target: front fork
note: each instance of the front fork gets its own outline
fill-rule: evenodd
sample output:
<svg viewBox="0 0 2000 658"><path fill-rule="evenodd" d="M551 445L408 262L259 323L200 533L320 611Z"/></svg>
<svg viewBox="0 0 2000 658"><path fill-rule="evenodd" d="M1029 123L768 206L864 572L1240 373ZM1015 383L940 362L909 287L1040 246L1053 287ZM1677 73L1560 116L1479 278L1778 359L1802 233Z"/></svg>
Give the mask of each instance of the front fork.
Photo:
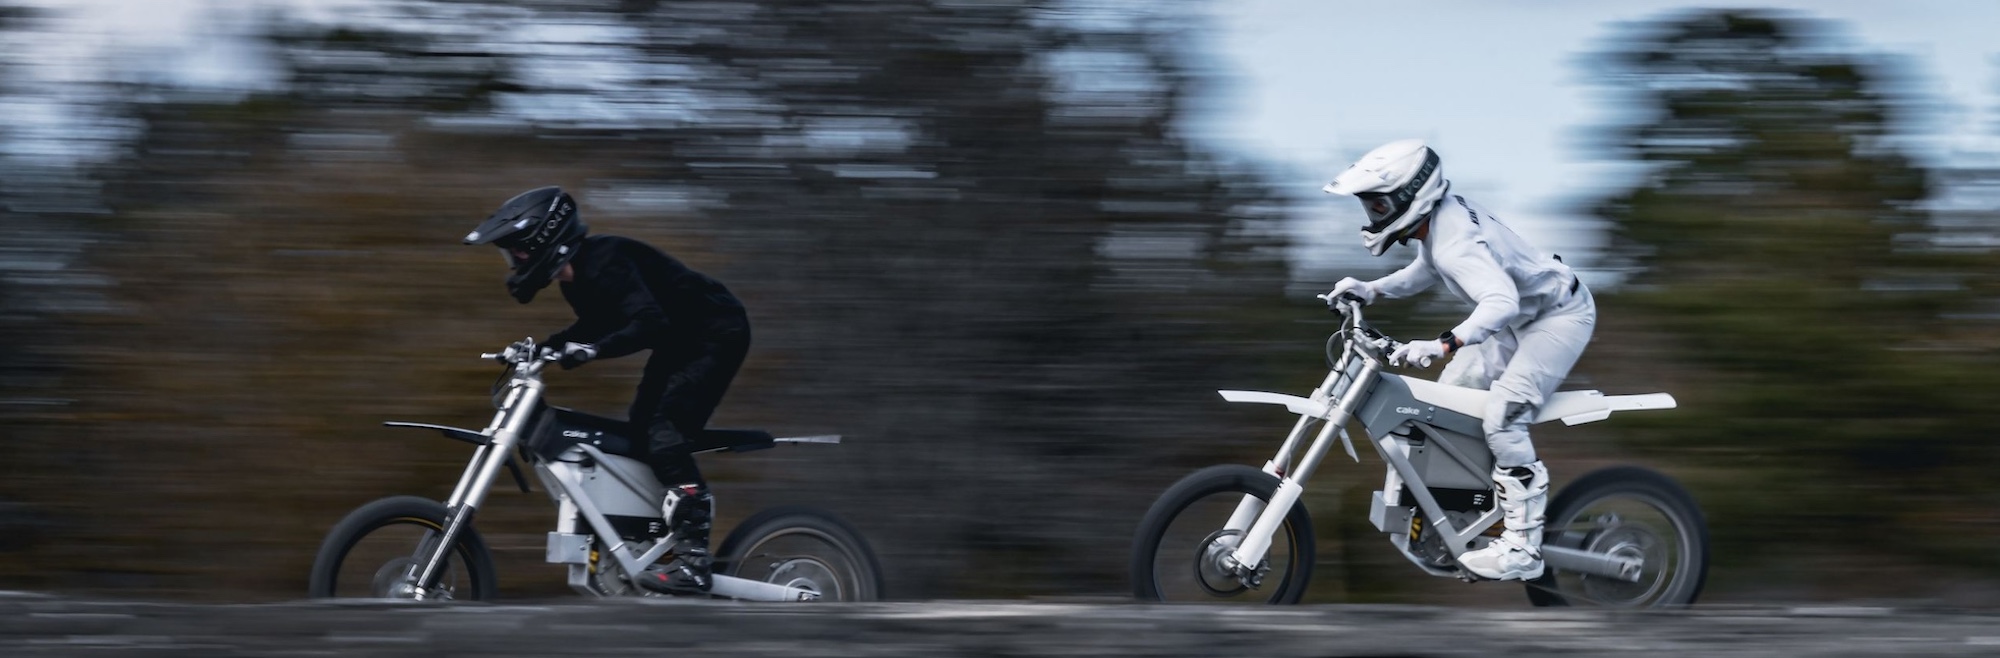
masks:
<svg viewBox="0 0 2000 658"><path fill-rule="evenodd" d="M1310 419L1302 417L1276 458L1268 462L1263 470L1279 478L1279 485L1268 504L1247 493L1239 503L1225 529L1225 535L1243 531L1241 544L1223 558L1223 566L1234 571L1246 585L1259 587L1265 567L1264 562L1276 532L1303 493L1302 482L1310 478L1335 442L1335 438L1347 422L1382 366L1371 360L1346 384L1344 393L1325 417L1325 421L1296 469L1289 473L1283 472L1296 441L1310 425ZM1321 390L1338 390L1337 381L1341 369L1336 369Z"/></svg>
<svg viewBox="0 0 2000 658"><path fill-rule="evenodd" d="M447 512L443 529L430 537L436 540L419 543L413 567L412 596L418 600L425 600L439 594L449 594L436 590L452 549L471 522L501 469L507 464L543 388L538 380L522 379L515 383L484 433L490 437L490 442L477 448L446 504Z"/></svg>

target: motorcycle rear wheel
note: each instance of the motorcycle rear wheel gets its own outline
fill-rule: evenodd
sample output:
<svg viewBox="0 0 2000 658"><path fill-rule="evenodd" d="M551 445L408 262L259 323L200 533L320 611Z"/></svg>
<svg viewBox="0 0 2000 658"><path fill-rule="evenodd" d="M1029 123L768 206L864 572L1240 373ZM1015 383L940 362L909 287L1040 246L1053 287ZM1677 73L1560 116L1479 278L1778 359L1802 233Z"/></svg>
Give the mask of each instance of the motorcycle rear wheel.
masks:
<svg viewBox="0 0 2000 658"><path fill-rule="evenodd" d="M858 531L830 513L806 507L790 506L767 509L745 520L724 539L718 552L716 572L736 577L806 589L818 593L821 601L851 602L880 600L883 592L882 571L876 555Z"/></svg>
<svg viewBox="0 0 2000 658"><path fill-rule="evenodd" d="M1676 607L1694 604L1705 583L1709 559L1708 529L1701 510L1691 494L1671 478L1647 469L1622 465L1589 473L1559 491L1547 510L1544 543L1642 559L1644 564L1637 582L1549 569L1540 579L1526 583L1526 594L1535 606L1592 606L1630 608Z"/></svg>

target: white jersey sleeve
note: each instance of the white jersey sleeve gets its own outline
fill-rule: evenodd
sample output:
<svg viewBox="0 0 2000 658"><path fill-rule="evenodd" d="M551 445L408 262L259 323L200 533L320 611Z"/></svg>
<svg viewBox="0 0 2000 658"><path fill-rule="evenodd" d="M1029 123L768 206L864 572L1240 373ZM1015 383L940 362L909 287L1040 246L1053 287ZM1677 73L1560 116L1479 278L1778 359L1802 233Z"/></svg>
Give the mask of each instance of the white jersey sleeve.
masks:
<svg viewBox="0 0 2000 658"><path fill-rule="evenodd" d="M1408 298L1429 289L1437 283L1437 275L1429 260L1428 255L1420 251L1418 257L1404 268L1371 282L1380 295L1390 298Z"/></svg>
<svg viewBox="0 0 2000 658"><path fill-rule="evenodd" d="M1574 274L1560 260L1540 252L1504 225L1498 218L1459 195L1447 195L1439 204L1413 263L1374 282L1381 294L1393 298L1409 297L1440 283L1461 300L1473 306L1472 314L1451 330L1453 335L1468 345L1480 343L1507 326L1523 324L1560 305L1577 285Z"/></svg>
<svg viewBox="0 0 2000 658"><path fill-rule="evenodd" d="M1435 266L1443 278L1449 280L1458 296L1474 305L1474 311L1450 332L1466 345L1478 344L1514 320L1520 311L1520 296L1514 282L1485 243L1478 236L1478 226L1456 227L1460 230L1472 229L1457 239L1439 239L1432 253ZM1441 231L1435 226L1431 235L1440 238Z"/></svg>

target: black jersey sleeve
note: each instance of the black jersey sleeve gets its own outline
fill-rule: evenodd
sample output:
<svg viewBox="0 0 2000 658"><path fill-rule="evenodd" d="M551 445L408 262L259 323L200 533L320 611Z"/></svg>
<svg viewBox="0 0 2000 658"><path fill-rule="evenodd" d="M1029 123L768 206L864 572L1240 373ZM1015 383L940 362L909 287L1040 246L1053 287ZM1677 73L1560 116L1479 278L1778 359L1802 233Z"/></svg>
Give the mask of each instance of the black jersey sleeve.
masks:
<svg viewBox="0 0 2000 658"><path fill-rule="evenodd" d="M596 343L599 350L598 358L614 358L630 354L652 346L658 338L666 335L670 327L669 319L652 290L629 262L613 261L602 270L598 283L606 293L606 298L615 301L622 316L629 319L625 325L612 331Z"/></svg>

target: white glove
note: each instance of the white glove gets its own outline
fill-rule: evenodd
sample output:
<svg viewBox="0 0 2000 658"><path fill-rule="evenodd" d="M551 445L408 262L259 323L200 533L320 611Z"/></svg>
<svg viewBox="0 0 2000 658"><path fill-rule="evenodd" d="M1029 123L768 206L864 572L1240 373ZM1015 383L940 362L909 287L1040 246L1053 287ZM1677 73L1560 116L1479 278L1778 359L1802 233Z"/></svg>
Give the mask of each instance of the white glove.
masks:
<svg viewBox="0 0 2000 658"><path fill-rule="evenodd" d="M1390 364L1395 365L1401 365L1406 362L1421 367L1429 367L1434 359L1441 359L1447 352L1447 348L1442 340L1426 340L1406 343L1396 349L1390 356Z"/></svg>
<svg viewBox="0 0 2000 658"><path fill-rule="evenodd" d="M1341 295L1350 293L1359 298L1363 305L1372 304L1379 292L1377 288L1372 282L1362 281L1351 277L1347 277L1340 280L1327 296L1329 306L1332 306L1335 300L1339 299Z"/></svg>

